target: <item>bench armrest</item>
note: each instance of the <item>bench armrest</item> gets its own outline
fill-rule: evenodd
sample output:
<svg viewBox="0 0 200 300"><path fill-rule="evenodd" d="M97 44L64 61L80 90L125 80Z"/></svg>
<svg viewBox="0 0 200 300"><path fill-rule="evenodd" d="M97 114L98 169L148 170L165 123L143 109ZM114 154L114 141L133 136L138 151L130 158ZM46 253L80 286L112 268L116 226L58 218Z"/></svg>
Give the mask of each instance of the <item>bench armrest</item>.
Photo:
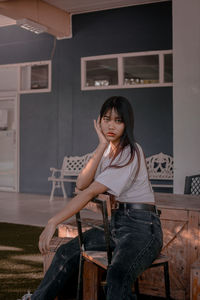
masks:
<svg viewBox="0 0 200 300"><path fill-rule="evenodd" d="M61 176L62 172L62 170L60 169L58 169L51 167L50 170L52 172L51 176L54 177L55 177L55 174L58 173L57 176L59 176L59 172Z"/></svg>
<svg viewBox="0 0 200 300"><path fill-rule="evenodd" d="M59 172L63 171L60 169L57 169L52 167L51 166L50 171Z"/></svg>

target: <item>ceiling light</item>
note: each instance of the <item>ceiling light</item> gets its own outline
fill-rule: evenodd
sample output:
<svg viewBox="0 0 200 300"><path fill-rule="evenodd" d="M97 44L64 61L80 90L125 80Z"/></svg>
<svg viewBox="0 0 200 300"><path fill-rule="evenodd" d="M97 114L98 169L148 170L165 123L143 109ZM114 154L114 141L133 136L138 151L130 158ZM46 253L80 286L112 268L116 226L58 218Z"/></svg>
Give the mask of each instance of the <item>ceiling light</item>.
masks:
<svg viewBox="0 0 200 300"><path fill-rule="evenodd" d="M47 28L44 26L38 23L32 21L28 19L21 19L16 21L16 24L22 28L28 30L37 34L43 33L43 32L47 31Z"/></svg>

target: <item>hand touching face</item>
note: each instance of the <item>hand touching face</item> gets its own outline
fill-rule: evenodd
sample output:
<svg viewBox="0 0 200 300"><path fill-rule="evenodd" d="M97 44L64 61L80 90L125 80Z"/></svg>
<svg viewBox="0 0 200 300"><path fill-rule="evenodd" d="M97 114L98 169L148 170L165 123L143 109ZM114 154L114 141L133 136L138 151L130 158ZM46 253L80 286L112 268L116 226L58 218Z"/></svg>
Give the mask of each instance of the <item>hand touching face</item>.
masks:
<svg viewBox="0 0 200 300"><path fill-rule="evenodd" d="M100 115L97 120L98 121L94 120L94 126L96 131L99 138L99 143L101 144L105 144L106 146L109 142L106 138L102 131L100 121Z"/></svg>

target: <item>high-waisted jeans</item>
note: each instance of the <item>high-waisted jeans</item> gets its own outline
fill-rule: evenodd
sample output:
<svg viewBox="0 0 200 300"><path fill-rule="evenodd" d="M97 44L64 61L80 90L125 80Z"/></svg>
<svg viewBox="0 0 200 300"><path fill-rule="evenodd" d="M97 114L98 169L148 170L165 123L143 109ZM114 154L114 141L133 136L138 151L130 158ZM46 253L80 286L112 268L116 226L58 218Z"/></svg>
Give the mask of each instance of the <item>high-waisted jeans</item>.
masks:
<svg viewBox="0 0 200 300"><path fill-rule="evenodd" d="M149 267L159 254L162 248L162 231L159 216L150 211L134 210L128 209L123 211L117 210L113 213L111 218L110 227L113 251L112 261L107 271L107 275L106 300L130 300L135 299L131 291L131 287L136 279L143 271ZM71 288L69 282L71 277L78 273L80 251L78 239L76 238L68 243L60 246L55 255L53 261L40 285L32 296L30 300L53 300L66 285L66 291ZM105 250L105 246L104 233L95 228L84 233L84 238L87 250Z"/></svg>

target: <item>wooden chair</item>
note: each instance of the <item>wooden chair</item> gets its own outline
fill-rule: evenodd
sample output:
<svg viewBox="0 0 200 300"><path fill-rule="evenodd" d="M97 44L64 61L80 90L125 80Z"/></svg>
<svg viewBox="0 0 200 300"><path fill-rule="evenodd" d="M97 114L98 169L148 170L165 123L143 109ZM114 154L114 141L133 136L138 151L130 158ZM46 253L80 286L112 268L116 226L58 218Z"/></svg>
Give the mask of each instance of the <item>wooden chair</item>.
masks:
<svg viewBox="0 0 200 300"><path fill-rule="evenodd" d="M91 223L84 222L81 216L81 212L76 213L76 218L78 233L80 248L80 253L79 274L78 283L77 296L77 300L81 299L82 290L82 286L83 268L84 260L89 261L97 265L103 269L106 261L106 270L111 261L112 255L110 244L109 226L109 222L108 218L111 214L110 199L108 195L99 195L99 197L91 200L85 208L89 209L96 213L101 213L102 217L103 225L102 227ZM106 251L86 251L84 247L82 227L83 223L87 225L104 231L105 237L106 247Z"/></svg>
<svg viewBox="0 0 200 300"><path fill-rule="evenodd" d="M76 182L78 176L80 172L89 160L91 157L93 153L89 153L83 156L66 156L64 157L61 169L58 169L51 167L50 170L52 173L50 177L49 176L47 180L52 182L52 188L50 198L51 202L54 198L54 193L56 188L61 188L63 193L63 197L67 199L67 194L65 189L64 182Z"/></svg>
<svg viewBox="0 0 200 300"><path fill-rule="evenodd" d="M112 255L110 244L109 226L109 222L108 218L111 214L110 199L108 195L99 195L98 198L93 199L88 205L87 208L94 209L95 205L98 206L95 208L96 212L102 211L101 212L103 220L103 228L98 226L92 226L104 231L105 235L106 247L106 251L86 251L84 247L83 237L82 230L82 221L80 212L76 214L76 218L78 230L79 239L81 255L80 254L79 275L77 295L77 300L81 300L82 290L83 272L84 260L96 266L96 268L93 272L97 274L89 279L94 281L89 284L93 287L90 289L91 293L87 292L87 296L82 297L85 300L99 300L98 292L99 288L98 284L100 280L97 273L99 268L106 271L110 263L111 263ZM168 257L162 254L152 263L152 265L148 268L163 266L164 273L165 291L166 299L170 300L170 286L168 261ZM135 292L138 296L140 295L139 288L139 280L137 279L134 285ZM83 292L86 288L83 285ZM86 276L84 274L84 278L87 277L87 273ZM87 225L92 225L91 223Z"/></svg>
<svg viewBox="0 0 200 300"><path fill-rule="evenodd" d="M200 195L200 174L197 175L187 176L186 175L185 182L184 194L187 194Z"/></svg>

